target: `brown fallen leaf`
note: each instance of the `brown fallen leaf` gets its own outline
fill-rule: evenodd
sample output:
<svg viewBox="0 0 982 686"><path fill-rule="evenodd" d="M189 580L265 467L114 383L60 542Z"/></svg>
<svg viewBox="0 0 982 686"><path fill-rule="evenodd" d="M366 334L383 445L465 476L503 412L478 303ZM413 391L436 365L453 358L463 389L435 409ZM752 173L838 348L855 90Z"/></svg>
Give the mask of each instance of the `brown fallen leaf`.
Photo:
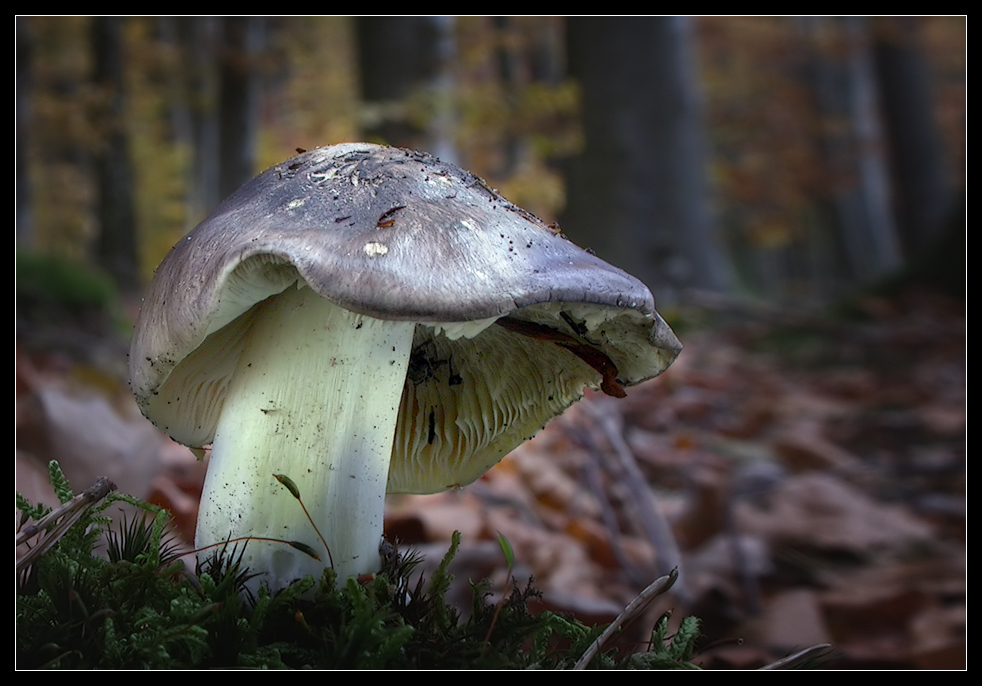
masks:
<svg viewBox="0 0 982 686"><path fill-rule="evenodd" d="M826 474L809 473L788 478L774 490L769 509L761 509L745 503L738 503L737 513L740 530L762 536L772 541L828 550L843 550L864 554L878 548L905 546L918 541L929 541L932 536L931 528L907 512L902 506L879 503L857 488Z"/></svg>

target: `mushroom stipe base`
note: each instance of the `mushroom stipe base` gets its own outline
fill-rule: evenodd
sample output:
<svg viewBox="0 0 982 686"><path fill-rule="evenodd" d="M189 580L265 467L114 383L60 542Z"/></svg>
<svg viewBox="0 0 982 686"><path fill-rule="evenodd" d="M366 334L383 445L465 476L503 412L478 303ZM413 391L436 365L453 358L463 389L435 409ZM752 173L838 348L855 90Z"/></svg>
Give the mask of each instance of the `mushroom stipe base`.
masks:
<svg viewBox="0 0 982 686"><path fill-rule="evenodd" d="M245 535L303 542L318 550L323 547L296 500L271 475L287 473L304 495L309 514L326 541L340 578L378 570L385 495L394 434L415 327L412 323L380 321L341 309L307 288L292 287L257 306L249 334L228 389L215 437L199 510L196 543L197 548ZM242 557L245 566L266 572L266 580L276 588L306 575L319 575L324 565L285 545L253 540Z"/></svg>

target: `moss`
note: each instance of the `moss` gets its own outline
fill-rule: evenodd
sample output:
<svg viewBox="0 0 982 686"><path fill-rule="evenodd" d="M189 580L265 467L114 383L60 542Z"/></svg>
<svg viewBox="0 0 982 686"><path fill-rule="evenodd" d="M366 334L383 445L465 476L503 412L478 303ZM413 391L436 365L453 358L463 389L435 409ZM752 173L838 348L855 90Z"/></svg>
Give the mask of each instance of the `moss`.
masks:
<svg viewBox="0 0 982 686"><path fill-rule="evenodd" d="M97 269L56 256L19 251L16 256L16 299L18 324L29 324L32 328L43 327L61 330L75 330L96 334L115 333L128 335L130 325L125 320L116 287L108 276Z"/></svg>
<svg viewBox="0 0 982 686"><path fill-rule="evenodd" d="M490 604L488 582L474 583L471 616L465 620L444 599L452 578L447 570L460 542L457 534L441 564L427 582L416 572L417 555L386 554L382 571L370 579L338 581L329 568L320 579L308 577L273 595L263 586L255 596L245 589L252 572L240 568L241 545L216 550L193 574L185 569L167 535L167 513L123 495L111 494L104 501L87 505L77 523L59 535L58 541L18 575L16 666L21 668L90 669L155 669L178 668L458 669L571 668L602 631L556 613L531 614L528 602L539 594L530 581L524 587L516 583L501 603ZM592 659L591 668L687 668L698 632L696 621L688 619L675 637L667 638L665 620L656 625L649 654L618 657L604 652ZM146 515L113 524L101 513L118 499L142 506ZM17 497L23 527L40 520L49 510ZM52 463L52 481L63 503L72 501L72 491L56 463ZM35 549L55 534L50 530L32 537ZM108 556L94 555L94 547L105 539Z"/></svg>

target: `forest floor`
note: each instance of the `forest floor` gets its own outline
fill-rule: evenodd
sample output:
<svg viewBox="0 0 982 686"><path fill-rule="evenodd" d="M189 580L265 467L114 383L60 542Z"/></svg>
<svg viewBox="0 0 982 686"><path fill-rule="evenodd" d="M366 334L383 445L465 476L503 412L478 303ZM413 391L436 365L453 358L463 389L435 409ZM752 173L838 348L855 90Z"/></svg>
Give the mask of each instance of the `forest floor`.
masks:
<svg viewBox="0 0 982 686"><path fill-rule="evenodd" d="M533 575L545 608L573 612L583 622L609 623L651 581L678 566L680 582L621 633L621 645L642 644L662 612L700 617L706 644L694 661L708 668L754 668L816 643L832 644L830 668L964 668L966 643L966 336L964 303L918 293L891 299L869 297L855 302L848 319L717 302L712 313L686 311L677 328L686 350L664 376L633 388L623 401L592 393L470 487L441 495L389 497L386 531L402 548L415 547L435 566L458 529L464 541L455 562L462 608L469 604L467 579L492 578L496 589L506 588L507 564L497 540L500 532L512 545L520 585ZM185 449L168 441L139 416L125 386L125 342L81 343L86 355L59 353L19 335L17 354L17 489L30 499L47 501L45 463L57 458L78 491L107 474L125 491L165 506L174 513L177 530L190 541L204 468Z"/></svg>

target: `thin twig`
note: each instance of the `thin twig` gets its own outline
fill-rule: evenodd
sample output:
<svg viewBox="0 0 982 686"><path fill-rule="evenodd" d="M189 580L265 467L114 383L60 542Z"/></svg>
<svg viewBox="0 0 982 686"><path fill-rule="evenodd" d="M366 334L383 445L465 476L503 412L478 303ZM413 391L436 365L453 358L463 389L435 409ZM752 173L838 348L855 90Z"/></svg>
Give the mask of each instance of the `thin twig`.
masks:
<svg viewBox="0 0 982 686"><path fill-rule="evenodd" d="M617 630L629 620L644 610L655 598L668 590L678 578L678 571L673 569L671 573L658 579L647 587L635 598L591 645L574 666L575 670L583 670Z"/></svg>
<svg viewBox="0 0 982 686"><path fill-rule="evenodd" d="M579 403L603 432L611 448L618 459L618 464L625 476L621 481L628 490L637 509L637 516L641 526L656 551L657 572L664 574L673 569L681 569L681 555L673 532L655 502L655 496L648 484L623 436L618 415L604 410L606 404L594 401ZM680 582L676 592L683 601L687 596L684 584Z"/></svg>
<svg viewBox="0 0 982 686"><path fill-rule="evenodd" d="M16 535L16 546L44 532L48 532L42 540L15 564L18 572L30 566L42 555L54 546L64 535L83 515L87 509L117 489L116 485L106 477L100 477L94 484L54 510L37 522L26 527Z"/></svg>
<svg viewBox="0 0 982 686"><path fill-rule="evenodd" d="M650 571L642 572L626 554L622 541L622 537L616 514L602 482L601 451L594 437L578 423L566 421L563 430L571 439L588 453L588 459L583 467L583 475L589 488L601 509L601 516L613 554L621 568L635 584L643 583L650 575Z"/></svg>
<svg viewBox="0 0 982 686"><path fill-rule="evenodd" d="M793 669L806 663L826 657L832 648L831 644L818 644L798 652L780 659L761 668L761 670L776 670Z"/></svg>

